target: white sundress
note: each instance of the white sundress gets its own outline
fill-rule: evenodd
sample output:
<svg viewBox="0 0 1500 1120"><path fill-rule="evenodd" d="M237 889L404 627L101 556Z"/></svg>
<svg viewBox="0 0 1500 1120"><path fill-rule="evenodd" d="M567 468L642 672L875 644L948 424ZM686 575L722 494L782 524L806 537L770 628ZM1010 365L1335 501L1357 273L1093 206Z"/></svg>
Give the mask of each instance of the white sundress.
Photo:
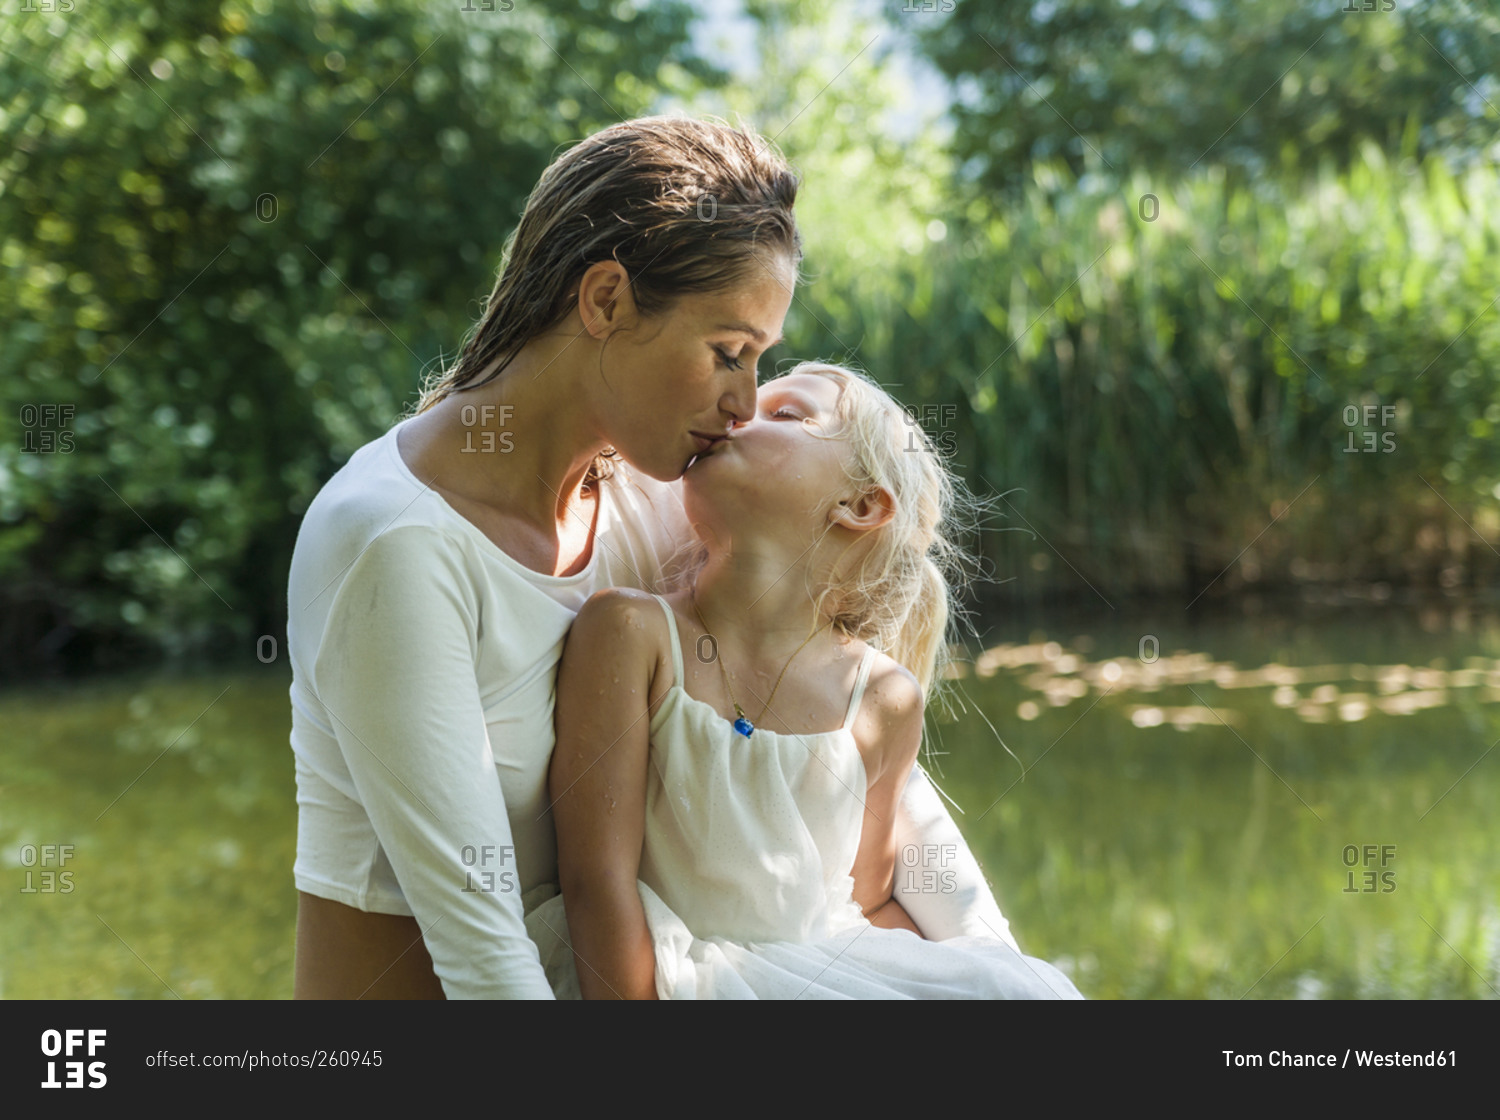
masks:
<svg viewBox="0 0 1500 1120"><path fill-rule="evenodd" d="M671 607L658 596L670 626L674 681L650 725L650 763L643 849L638 887L655 950L657 995L664 999L1082 999L1063 972L996 939L965 936L938 942L871 925L852 898L852 868L859 846L867 785L865 768L852 731L875 652L865 652L843 725L833 731L798 735L759 730L744 738L712 706L686 694L676 620ZM579 998L576 966L569 946L563 900L559 894L534 909L526 922L558 998Z"/></svg>

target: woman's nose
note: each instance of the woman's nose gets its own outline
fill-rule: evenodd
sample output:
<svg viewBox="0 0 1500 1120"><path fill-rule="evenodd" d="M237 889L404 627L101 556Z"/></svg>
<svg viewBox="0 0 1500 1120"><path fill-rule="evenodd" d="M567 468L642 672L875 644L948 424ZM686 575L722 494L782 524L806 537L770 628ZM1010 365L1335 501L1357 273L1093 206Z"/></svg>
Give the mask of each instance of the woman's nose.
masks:
<svg viewBox="0 0 1500 1120"><path fill-rule="evenodd" d="M721 402L721 409L729 414L731 427L741 425L753 419L756 414L756 374L753 367L742 372L734 387L725 396Z"/></svg>

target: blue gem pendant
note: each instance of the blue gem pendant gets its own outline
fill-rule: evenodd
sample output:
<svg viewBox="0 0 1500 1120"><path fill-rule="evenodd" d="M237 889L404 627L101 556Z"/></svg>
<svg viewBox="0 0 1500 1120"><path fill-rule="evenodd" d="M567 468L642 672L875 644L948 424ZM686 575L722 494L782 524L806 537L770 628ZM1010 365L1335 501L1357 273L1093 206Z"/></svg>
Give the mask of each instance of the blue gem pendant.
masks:
<svg viewBox="0 0 1500 1120"><path fill-rule="evenodd" d="M736 703L734 707L738 718L734 720L732 724L734 731L747 738L751 737L754 727L753 723L746 717L742 708Z"/></svg>

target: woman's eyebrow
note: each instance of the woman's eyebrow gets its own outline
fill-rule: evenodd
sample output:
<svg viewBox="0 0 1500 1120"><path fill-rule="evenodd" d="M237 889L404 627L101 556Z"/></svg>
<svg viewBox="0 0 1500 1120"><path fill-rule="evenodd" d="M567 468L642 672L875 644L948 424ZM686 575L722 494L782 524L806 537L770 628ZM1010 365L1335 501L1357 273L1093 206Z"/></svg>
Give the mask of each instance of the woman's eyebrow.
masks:
<svg viewBox="0 0 1500 1120"><path fill-rule="evenodd" d="M729 330L749 335L756 343L761 345L763 349L768 349L784 341L784 336L779 336L773 341L766 343L766 333L746 323L725 323L717 325L716 330Z"/></svg>

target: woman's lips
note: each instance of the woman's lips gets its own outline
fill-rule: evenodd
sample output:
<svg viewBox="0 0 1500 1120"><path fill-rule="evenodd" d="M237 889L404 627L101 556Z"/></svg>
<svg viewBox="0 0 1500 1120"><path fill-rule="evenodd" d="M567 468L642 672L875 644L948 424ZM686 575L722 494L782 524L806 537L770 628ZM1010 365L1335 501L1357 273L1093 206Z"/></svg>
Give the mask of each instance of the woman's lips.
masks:
<svg viewBox="0 0 1500 1120"><path fill-rule="evenodd" d="M726 441L728 437L724 435L707 435L696 432L691 432L697 446L700 457L718 445Z"/></svg>
<svg viewBox="0 0 1500 1120"><path fill-rule="evenodd" d="M688 469L704 458L711 457L717 447L721 444L726 443L729 437L725 435L707 435L697 432L690 432L698 450L688 464Z"/></svg>

